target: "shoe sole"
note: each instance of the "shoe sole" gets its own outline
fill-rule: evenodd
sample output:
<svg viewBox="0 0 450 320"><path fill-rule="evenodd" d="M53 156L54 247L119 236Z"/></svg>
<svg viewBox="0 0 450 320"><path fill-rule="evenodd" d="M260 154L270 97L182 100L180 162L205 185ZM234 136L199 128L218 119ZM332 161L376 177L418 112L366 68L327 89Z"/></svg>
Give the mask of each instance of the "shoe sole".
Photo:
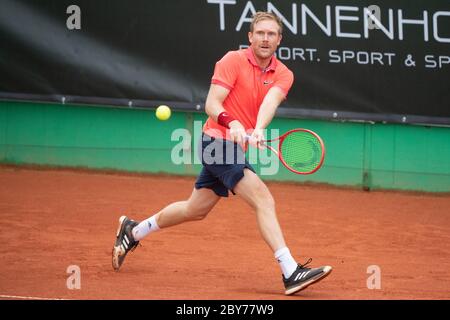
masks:
<svg viewBox="0 0 450 320"><path fill-rule="evenodd" d="M328 266L325 266L324 269L323 273L321 273L318 277L310 279L310 280L298 286L291 288L290 289L285 291L285 295L291 295L302 290L307 288L310 285L314 283L316 283L328 276L331 272L332 271L332 267Z"/></svg>
<svg viewBox="0 0 450 320"><path fill-rule="evenodd" d="M119 256L123 255L124 253L122 248L120 245L118 246L115 244L112 251L112 264L113 268L115 271L119 271L121 264L120 266L119 260ZM123 223L127 217L125 216L121 216L119 219L119 225L116 234L116 242L119 235L122 228Z"/></svg>

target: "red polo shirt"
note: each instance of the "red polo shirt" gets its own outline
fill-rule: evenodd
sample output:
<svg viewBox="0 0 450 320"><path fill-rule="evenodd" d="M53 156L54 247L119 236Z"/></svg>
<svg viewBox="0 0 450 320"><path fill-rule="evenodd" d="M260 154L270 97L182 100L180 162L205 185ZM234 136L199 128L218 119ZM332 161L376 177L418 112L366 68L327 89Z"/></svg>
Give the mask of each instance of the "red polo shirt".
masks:
<svg viewBox="0 0 450 320"><path fill-rule="evenodd" d="M293 73L281 62L273 55L270 65L264 71L258 66L251 48L228 52L223 58L216 63L213 77L211 83L222 86L230 91L228 95L223 102L223 106L228 113L242 124L247 131L255 128L258 113L262 102L269 89L273 87L278 87L287 95L293 83ZM203 132L215 138L226 138L226 128L220 125L209 117L203 128Z"/></svg>

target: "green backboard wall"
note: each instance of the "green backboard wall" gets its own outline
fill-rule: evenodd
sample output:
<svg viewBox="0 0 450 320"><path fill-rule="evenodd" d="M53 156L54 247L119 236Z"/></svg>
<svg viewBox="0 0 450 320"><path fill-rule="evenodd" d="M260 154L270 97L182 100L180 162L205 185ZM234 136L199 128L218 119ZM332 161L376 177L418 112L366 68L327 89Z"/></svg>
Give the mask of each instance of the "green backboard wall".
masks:
<svg viewBox="0 0 450 320"><path fill-rule="evenodd" d="M27 164L121 170L133 172L162 173L189 175L196 175L201 167L198 163L196 148L201 134L201 127L206 118L205 113L173 112L170 121L158 121L152 109L108 108L89 106L1 101L0 106L0 163L21 165ZM323 138L327 151L323 167L312 175L298 176L285 169L267 152L249 151L248 157L264 180L328 183L341 186L351 186L372 189L393 189L438 192L450 192L450 128L443 127L376 123L337 122L298 119L276 118L268 129L274 136L293 128L301 127L313 130Z"/></svg>

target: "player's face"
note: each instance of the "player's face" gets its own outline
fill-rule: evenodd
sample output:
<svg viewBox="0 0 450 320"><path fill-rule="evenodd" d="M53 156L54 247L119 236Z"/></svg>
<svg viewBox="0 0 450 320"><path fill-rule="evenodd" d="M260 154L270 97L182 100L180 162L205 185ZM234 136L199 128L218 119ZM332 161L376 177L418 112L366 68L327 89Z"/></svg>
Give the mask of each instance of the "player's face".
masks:
<svg viewBox="0 0 450 320"><path fill-rule="evenodd" d="M278 25L275 21L271 20L263 20L255 24L253 31L248 34L250 45L257 59L265 60L270 59L276 50L281 41L282 37L280 33L280 29Z"/></svg>

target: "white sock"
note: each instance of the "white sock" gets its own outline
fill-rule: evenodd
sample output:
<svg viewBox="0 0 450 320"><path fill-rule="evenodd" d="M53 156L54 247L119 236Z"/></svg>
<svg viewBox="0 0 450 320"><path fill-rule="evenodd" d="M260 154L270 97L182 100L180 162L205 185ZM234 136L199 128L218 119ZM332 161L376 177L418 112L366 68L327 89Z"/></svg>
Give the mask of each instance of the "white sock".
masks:
<svg viewBox="0 0 450 320"><path fill-rule="evenodd" d="M298 264L296 262L293 258L291 254L289 249L287 247L283 247L283 248L277 250L274 255L278 262L281 268L283 274L286 279L290 277L294 272L296 269Z"/></svg>
<svg viewBox="0 0 450 320"><path fill-rule="evenodd" d="M154 214L154 216L140 222L137 226L133 228L132 233L135 240L135 241L139 241L151 233L159 230L160 229L157 223Z"/></svg>

